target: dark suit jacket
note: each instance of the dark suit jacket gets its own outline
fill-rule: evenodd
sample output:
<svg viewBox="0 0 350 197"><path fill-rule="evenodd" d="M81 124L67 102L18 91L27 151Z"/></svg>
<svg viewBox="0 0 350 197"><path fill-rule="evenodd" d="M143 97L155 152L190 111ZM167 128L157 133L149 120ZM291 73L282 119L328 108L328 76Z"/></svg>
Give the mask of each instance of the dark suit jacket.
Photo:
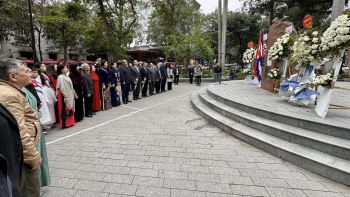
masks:
<svg viewBox="0 0 350 197"><path fill-rule="evenodd" d="M131 79L130 71L128 67L123 66L119 69L120 75L120 82L122 83L126 82L124 83L131 83L132 77Z"/></svg>
<svg viewBox="0 0 350 197"><path fill-rule="evenodd" d="M12 183L12 190L13 196L20 196L19 190L20 180L20 176L21 166L23 162L23 153L21 139L19 132L18 124L16 120L12 114L0 103L0 123L1 127L0 148L0 153L7 161L7 173Z"/></svg>
<svg viewBox="0 0 350 197"><path fill-rule="evenodd" d="M167 67L162 65L160 68L161 74L162 77L165 78L167 77Z"/></svg>
<svg viewBox="0 0 350 197"><path fill-rule="evenodd" d="M7 164L7 162L5 158L0 154L0 196L3 197L11 197L12 191L8 181Z"/></svg>
<svg viewBox="0 0 350 197"><path fill-rule="evenodd" d="M84 72L83 71L83 75L82 73L84 83L83 88L83 92L86 97L88 94L92 94L90 95L94 94L93 87L93 81L90 75Z"/></svg>
<svg viewBox="0 0 350 197"><path fill-rule="evenodd" d="M188 69L189 76L191 76L191 72L193 77L194 75L194 68L193 67Z"/></svg>
<svg viewBox="0 0 350 197"><path fill-rule="evenodd" d="M141 81L142 81L146 82L149 77L148 74L147 68L145 68L147 69L143 68L141 69L140 70L140 75Z"/></svg>
<svg viewBox="0 0 350 197"><path fill-rule="evenodd" d="M173 68L173 71L174 75L178 75L176 73L176 69L178 69L178 74L179 76L182 72L182 69L180 68Z"/></svg>

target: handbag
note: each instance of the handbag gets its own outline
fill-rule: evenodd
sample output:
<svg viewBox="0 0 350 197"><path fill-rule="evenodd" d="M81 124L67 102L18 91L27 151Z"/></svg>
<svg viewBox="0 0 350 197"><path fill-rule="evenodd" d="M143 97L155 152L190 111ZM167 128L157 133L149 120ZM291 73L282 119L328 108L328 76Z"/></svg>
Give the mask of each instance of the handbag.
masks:
<svg viewBox="0 0 350 197"><path fill-rule="evenodd" d="M72 109L68 109L70 110L62 111L61 117L63 118L66 118L72 116L73 114L73 113Z"/></svg>

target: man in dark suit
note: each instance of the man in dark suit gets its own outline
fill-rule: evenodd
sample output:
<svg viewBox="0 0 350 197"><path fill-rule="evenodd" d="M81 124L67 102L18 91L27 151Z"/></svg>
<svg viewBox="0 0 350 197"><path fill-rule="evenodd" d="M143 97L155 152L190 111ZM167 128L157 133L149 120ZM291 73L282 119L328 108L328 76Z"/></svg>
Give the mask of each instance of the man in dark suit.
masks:
<svg viewBox="0 0 350 197"><path fill-rule="evenodd" d="M133 100L141 99L140 98L139 96L141 83L140 76L140 68L138 66L138 61L136 60L134 60L134 66L133 66L131 71L131 75L133 79L133 83L135 84L135 88L133 92Z"/></svg>
<svg viewBox="0 0 350 197"><path fill-rule="evenodd" d="M155 95L154 92L155 87L156 75L156 71L154 66L151 62L148 69L149 71L149 79L150 83L149 84L149 94L150 96Z"/></svg>
<svg viewBox="0 0 350 197"><path fill-rule="evenodd" d="M128 69L128 64L126 60L122 60L122 67L120 69L120 80L122 92L122 100L124 104L128 104L126 103L131 102L133 101L129 101L129 97L130 85L131 81L132 81L129 68Z"/></svg>
<svg viewBox="0 0 350 197"><path fill-rule="evenodd" d="M93 81L90 75L89 76L90 69L89 65L85 63L81 65L82 69L83 73L82 73L84 85L83 83L83 94L85 105L85 117L92 117L95 113L92 112L92 100L94 92L93 89Z"/></svg>
<svg viewBox="0 0 350 197"><path fill-rule="evenodd" d="M155 79L155 84L156 94L159 94L160 90L162 77L161 76L160 65L157 65L155 71L156 78Z"/></svg>
<svg viewBox="0 0 350 197"><path fill-rule="evenodd" d="M160 68L162 80L161 83L161 92L167 92L165 89L167 78L167 70L166 63L167 62L163 61L162 64L161 68Z"/></svg>
<svg viewBox="0 0 350 197"><path fill-rule="evenodd" d="M177 85L178 85L179 79L179 77L181 73L181 67L180 69L178 64L177 63L174 69L173 68L174 78L174 84Z"/></svg>
<svg viewBox="0 0 350 197"><path fill-rule="evenodd" d="M14 197L20 196L19 188L20 186L21 167L23 162L23 158L22 153L23 153L21 139L17 122L14 116L0 103L0 118L1 132L0 130L1 135L0 140L0 154L6 162L0 162L0 170L5 176L9 178L12 185L12 193ZM2 187L1 183L0 187Z"/></svg>
<svg viewBox="0 0 350 197"><path fill-rule="evenodd" d="M143 84L142 91L142 96L143 98L148 97L147 92L148 86L150 82L150 72L148 68L147 67L147 63L143 63L142 67L140 71L141 79L141 83Z"/></svg>
<svg viewBox="0 0 350 197"><path fill-rule="evenodd" d="M188 70L190 82L191 85L193 83L194 69L192 65L190 65Z"/></svg>

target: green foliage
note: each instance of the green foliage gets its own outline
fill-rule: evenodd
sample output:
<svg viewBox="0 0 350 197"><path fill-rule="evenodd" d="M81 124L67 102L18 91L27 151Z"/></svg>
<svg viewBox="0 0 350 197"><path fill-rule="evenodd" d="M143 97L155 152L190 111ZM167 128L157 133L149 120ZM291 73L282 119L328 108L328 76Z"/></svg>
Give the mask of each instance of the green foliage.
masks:
<svg viewBox="0 0 350 197"><path fill-rule="evenodd" d="M203 70L202 75L203 78L214 78L214 72L211 70Z"/></svg>

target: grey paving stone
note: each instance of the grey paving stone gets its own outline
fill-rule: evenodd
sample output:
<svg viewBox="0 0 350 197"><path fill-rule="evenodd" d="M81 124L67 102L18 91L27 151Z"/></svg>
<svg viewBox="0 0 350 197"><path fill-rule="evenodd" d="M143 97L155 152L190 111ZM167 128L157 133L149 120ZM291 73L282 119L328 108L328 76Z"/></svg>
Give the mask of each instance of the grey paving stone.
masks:
<svg viewBox="0 0 350 197"><path fill-rule="evenodd" d="M81 158L78 162L80 163L91 164L93 164L98 165L103 163L103 161L105 161L100 158L86 157Z"/></svg>
<svg viewBox="0 0 350 197"><path fill-rule="evenodd" d="M201 165L210 166L226 167L229 167L228 162L224 161L208 160L200 160L200 163Z"/></svg>
<svg viewBox="0 0 350 197"><path fill-rule="evenodd" d="M105 182L114 183L112 182L117 183L131 184L133 180L134 176L118 174L106 174L103 180Z"/></svg>
<svg viewBox="0 0 350 197"><path fill-rule="evenodd" d="M106 175L106 173L94 172L82 171L74 177L77 179L87 180L98 181L102 181Z"/></svg>
<svg viewBox="0 0 350 197"><path fill-rule="evenodd" d="M171 189L171 196L174 197L206 197L205 192L192 191L188 190Z"/></svg>
<svg viewBox="0 0 350 197"><path fill-rule="evenodd" d="M182 158L194 158L194 154L189 152L169 152L169 157Z"/></svg>
<svg viewBox="0 0 350 197"><path fill-rule="evenodd" d="M207 166L202 166L186 165L181 165L181 171L188 172L192 172L205 173L209 173L209 167Z"/></svg>
<svg viewBox="0 0 350 197"><path fill-rule="evenodd" d="M154 156L150 156L149 160L150 162L165 163L174 163L174 158L170 157L166 157Z"/></svg>
<svg viewBox="0 0 350 197"><path fill-rule="evenodd" d="M160 170L158 176L159 177L169 179L183 179L188 180L188 174L187 172L183 172L173 171Z"/></svg>
<svg viewBox="0 0 350 197"><path fill-rule="evenodd" d="M196 190L196 185L195 181L182 180L172 179L164 179L164 187L169 188L177 189L190 190Z"/></svg>
<svg viewBox="0 0 350 197"><path fill-rule="evenodd" d="M239 162L228 162L228 163L231 168L240 169L260 169L258 165L255 163Z"/></svg>
<svg viewBox="0 0 350 197"><path fill-rule="evenodd" d="M291 171L290 169L287 165L283 164L273 164L261 163L257 163L257 165L258 165L260 169L270 170L285 171Z"/></svg>
<svg viewBox="0 0 350 197"><path fill-rule="evenodd" d="M124 167L128 164L128 161L122 160L105 159L104 159L101 161L103 161L102 164L105 165L115 166Z"/></svg>
<svg viewBox="0 0 350 197"><path fill-rule="evenodd" d="M165 197L170 196L170 189L164 188L152 187L140 186L137 188L136 195L138 196L153 197L157 197L157 196L161 197Z"/></svg>
<svg viewBox="0 0 350 197"><path fill-rule="evenodd" d="M54 168L69 169L74 170L78 168L81 164L79 163L67 162L63 162L57 161L54 166L56 167Z"/></svg>
<svg viewBox="0 0 350 197"><path fill-rule="evenodd" d="M206 197L243 197L240 195L226 194L218 193L214 193L206 192L205 195L206 193Z"/></svg>
<svg viewBox="0 0 350 197"><path fill-rule="evenodd" d="M205 182L203 181L210 182L220 182L219 176L215 174L198 173L189 173L189 180L201 181Z"/></svg>
<svg viewBox="0 0 350 197"><path fill-rule="evenodd" d="M105 166L105 169L104 167L103 172L111 174L129 174L131 170L131 168L129 167L123 167L109 166Z"/></svg>
<svg viewBox="0 0 350 197"><path fill-rule="evenodd" d="M200 165L200 159L184 158L175 158L174 163L178 164L189 165Z"/></svg>
<svg viewBox="0 0 350 197"><path fill-rule="evenodd" d="M76 184L78 181L77 179L73 179L60 177L56 177L52 176L51 179L51 186L54 187L59 187L64 188L73 189Z"/></svg>
<svg viewBox="0 0 350 197"><path fill-rule="evenodd" d="M350 195L350 187L337 183L332 181L333 182L322 182L322 186L323 185L330 191L334 192L349 193Z"/></svg>
<svg viewBox="0 0 350 197"><path fill-rule="evenodd" d="M70 156L63 155L59 156L56 160L56 161L71 162L75 163L79 161L82 157L74 156Z"/></svg>
<svg viewBox="0 0 350 197"><path fill-rule="evenodd" d="M135 176L132 183L134 185L148 186L157 187L163 187L163 185L164 179L162 178L146 177L139 176Z"/></svg>
<svg viewBox="0 0 350 197"><path fill-rule="evenodd" d="M230 175L219 175L219 176L221 183L235 184L240 185L254 185L253 181L252 181L251 177L234 176Z"/></svg>
<svg viewBox="0 0 350 197"><path fill-rule="evenodd" d="M105 167L105 165L101 165L87 164L81 164L77 169L77 170L82 171L97 172L103 172L103 171Z"/></svg>
<svg viewBox="0 0 350 197"><path fill-rule="evenodd" d="M89 191L91 191L102 192L106 186L108 184L104 182L95 181L85 180L78 180L78 181L75 185L74 189Z"/></svg>
<svg viewBox="0 0 350 197"><path fill-rule="evenodd" d="M126 155L122 154L108 153L102 153L104 154L99 157L101 158L105 159L104 158L117 160L121 160L125 159Z"/></svg>
<svg viewBox="0 0 350 197"><path fill-rule="evenodd" d="M158 177L159 171L159 170L152 169L142 168L132 168L129 174L132 175L138 176L153 177Z"/></svg>
<svg viewBox="0 0 350 197"><path fill-rule="evenodd" d="M149 162L133 161L129 161L127 165L126 165L127 167L136 168L153 168L153 162Z"/></svg>
<svg viewBox="0 0 350 197"><path fill-rule="evenodd" d="M153 165L153 169L159 170L174 171L180 171L180 164L176 164L164 163L154 163Z"/></svg>
<svg viewBox="0 0 350 197"><path fill-rule="evenodd" d="M80 156L85 157L95 157L99 158L104 154L101 152L83 152L85 151L81 152Z"/></svg>
<svg viewBox="0 0 350 197"><path fill-rule="evenodd" d="M215 174L219 174L234 175L240 175L240 173L238 169L227 168L223 167L209 167L210 171L210 173Z"/></svg>
<svg viewBox="0 0 350 197"><path fill-rule="evenodd" d="M134 155L126 155L126 158L125 156L124 160L137 161L141 161L146 162L144 161L149 161L150 156L146 156Z"/></svg>
<svg viewBox="0 0 350 197"><path fill-rule="evenodd" d="M291 179L302 180L308 180L303 174L299 172L295 172L281 171L271 171L272 174L277 178Z"/></svg>
<svg viewBox="0 0 350 197"><path fill-rule="evenodd" d="M145 155L146 151L147 150L125 150L124 149L123 154L132 155Z"/></svg>
<svg viewBox="0 0 350 197"><path fill-rule="evenodd" d="M73 197L77 192L77 190L64 188L56 187L49 187L47 188L41 189L41 190L43 193L42 197L58 197L62 196L67 197Z"/></svg>
<svg viewBox="0 0 350 197"><path fill-rule="evenodd" d="M301 190L291 189L283 188L279 188L265 187L265 188L270 195L272 197L282 197L280 196L287 197L307 197L305 193Z"/></svg>
<svg viewBox="0 0 350 197"><path fill-rule="evenodd" d="M246 158L244 156L240 156L224 155L218 155L220 159L221 160L225 161L240 162L247 162Z"/></svg>
<svg viewBox="0 0 350 197"><path fill-rule="evenodd" d="M231 185L230 187L233 194L239 195L250 196L269 196L268 192L266 191L264 187L255 186L245 185Z"/></svg>
<svg viewBox="0 0 350 197"><path fill-rule="evenodd" d="M321 182L309 181L298 180L292 179L286 179L286 182L293 188L309 190L328 191L329 191Z"/></svg>
<svg viewBox="0 0 350 197"><path fill-rule="evenodd" d="M62 177L63 178L73 178L81 171L77 170L61 169L57 168L59 169L54 169L52 172L50 168L50 176Z"/></svg>
<svg viewBox="0 0 350 197"><path fill-rule="evenodd" d="M255 185L259 186L270 187L287 188L292 188L287 182L286 180L282 179L263 178L260 177L251 177Z"/></svg>
<svg viewBox="0 0 350 197"><path fill-rule="evenodd" d="M76 197L98 197L96 196L101 197L108 197L109 194L107 193L94 192L90 191L84 191L80 190L73 196Z"/></svg>
<svg viewBox="0 0 350 197"><path fill-rule="evenodd" d="M125 195L129 195L134 196L136 192L137 186L137 185L122 184L114 183L107 183L106 187L104 188L103 192L110 193L121 194Z"/></svg>
<svg viewBox="0 0 350 197"><path fill-rule="evenodd" d="M208 160L220 160L219 155L211 154L210 154L194 153L193 158L203 159Z"/></svg>
<svg viewBox="0 0 350 197"><path fill-rule="evenodd" d="M231 193L231 191L229 185L229 184L218 183L210 182L206 182L196 181L197 190L200 191L210 192L215 193Z"/></svg>
<svg viewBox="0 0 350 197"><path fill-rule="evenodd" d="M309 197L344 197L344 195L340 193L331 192L317 191L304 190L303 192Z"/></svg>
<svg viewBox="0 0 350 197"><path fill-rule="evenodd" d="M278 178L274 176L270 171L264 170L247 169L239 169L240 172L242 176L256 177L271 178Z"/></svg>

